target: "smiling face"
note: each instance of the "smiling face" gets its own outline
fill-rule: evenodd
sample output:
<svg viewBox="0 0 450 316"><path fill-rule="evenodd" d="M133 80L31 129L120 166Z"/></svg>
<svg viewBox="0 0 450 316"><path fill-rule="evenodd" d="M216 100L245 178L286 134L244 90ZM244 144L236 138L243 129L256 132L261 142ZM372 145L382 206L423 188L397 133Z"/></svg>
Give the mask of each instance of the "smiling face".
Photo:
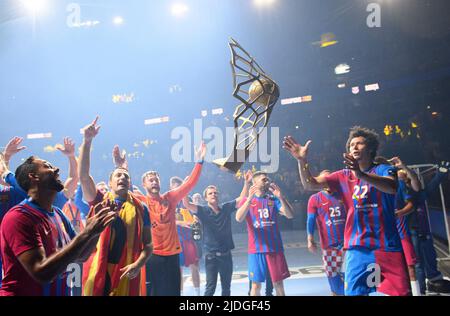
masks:
<svg viewBox="0 0 450 316"><path fill-rule="evenodd" d="M120 196L127 194L130 189L130 176L127 170L119 168L120 169L117 169L111 174L110 179L109 185L113 193Z"/></svg>
<svg viewBox="0 0 450 316"><path fill-rule="evenodd" d="M158 174L154 173L149 173L143 177L143 186L147 192L147 193L152 194L159 194L160 192L160 180Z"/></svg>

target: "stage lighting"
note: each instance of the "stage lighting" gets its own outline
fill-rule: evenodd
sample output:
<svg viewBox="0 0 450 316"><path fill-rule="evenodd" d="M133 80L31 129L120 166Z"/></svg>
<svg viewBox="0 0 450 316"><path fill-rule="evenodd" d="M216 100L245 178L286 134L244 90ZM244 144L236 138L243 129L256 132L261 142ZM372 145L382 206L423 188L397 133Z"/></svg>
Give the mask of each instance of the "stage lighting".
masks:
<svg viewBox="0 0 450 316"><path fill-rule="evenodd" d="M345 64L341 64L337 66L336 66L335 70L335 74L338 75L340 75L345 74L350 72L351 67L347 64L343 63Z"/></svg>
<svg viewBox="0 0 450 316"><path fill-rule="evenodd" d="M266 7L270 6L274 4L276 0L254 0L254 4L258 7Z"/></svg>
<svg viewBox="0 0 450 316"><path fill-rule="evenodd" d="M44 12L47 6L47 0L21 0L21 2L23 6L28 13L33 15L35 16Z"/></svg>
<svg viewBox="0 0 450 316"><path fill-rule="evenodd" d="M113 22L116 25L121 25L125 22L124 21L123 17L119 16L115 16L117 17L114 17Z"/></svg>
<svg viewBox="0 0 450 316"><path fill-rule="evenodd" d="M27 135L27 139L31 140L32 139L39 139L52 138L52 133L37 133L35 134L29 134Z"/></svg>
<svg viewBox="0 0 450 316"><path fill-rule="evenodd" d="M172 15L177 17L181 17L185 15L189 10L189 8L186 4L180 3L176 3L172 5L171 10Z"/></svg>
<svg viewBox="0 0 450 316"><path fill-rule="evenodd" d="M156 118L145 120L145 125L155 125L169 122L170 120L171 119L168 116L164 117Z"/></svg>

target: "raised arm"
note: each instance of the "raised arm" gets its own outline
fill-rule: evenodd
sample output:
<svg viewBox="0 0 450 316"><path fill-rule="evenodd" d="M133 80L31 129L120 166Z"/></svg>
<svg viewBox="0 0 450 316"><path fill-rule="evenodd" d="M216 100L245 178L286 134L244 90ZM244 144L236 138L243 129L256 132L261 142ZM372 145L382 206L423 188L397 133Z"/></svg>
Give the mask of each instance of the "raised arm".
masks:
<svg viewBox="0 0 450 316"><path fill-rule="evenodd" d="M395 157L393 158L388 161L396 167L396 168L404 170L407 174L407 176L411 181L411 185L412 189L416 192L418 192L422 189L421 183L417 174L412 170L405 165L399 157Z"/></svg>
<svg viewBox="0 0 450 316"><path fill-rule="evenodd" d="M244 179L244 183L243 188L241 192L239 197L236 200L236 206L240 204L243 199L248 195L249 189L251 185L253 174L254 173L250 170L249 170L245 172Z"/></svg>
<svg viewBox="0 0 450 316"><path fill-rule="evenodd" d="M303 186L305 190L310 191L319 191L325 188L328 188L328 184L325 176L313 177L310 171L307 159L308 152L310 144L313 142L309 141L303 146L296 142L294 138L290 136L286 136L283 141L283 148L291 154L298 162L298 166L300 179Z"/></svg>
<svg viewBox="0 0 450 316"><path fill-rule="evenodd" d="M75 155L75 144L70 138L66 137L64 140L64 145L62 146L60 145L55 148L61 152L61 153L67 157L69 162L69 166L68 173L69 175L65 182L64 186L65 186L64 192L65 198L69 199L73 196L76 190L78 182L78 164Z"/></svg>
<svg viewBox="0 0 450 316"><path fill-rule="evenodd" d="M11 158L16 154L21 151L26 149L26 147L24 146L20 146L23 141L23 138L19 137L13 137L8 143L5 148L4 153L4 162L7 168L9 169L9 163Z"/></svg>
<svg viewBox="0 0 450 316"><path fill-rule="evenodd" d="M249 190L248 195L246 200L239 208L236 213L236 221L240 223L242 223L245 219L248 213L251 202L254 196L258 189L254 186L252 186Z"/></svg>
<svg viewBox="0 0 450 316"><path fill-rule="evenodd" d="M191 203L187 195L183 199L183 203L184 207L193 213L197 213L198 211L198 206L195 204Z"/></svg>
<svg viewBox="0 0 450 316"><path fill-rule="evenodd" d="M96 126L99 118L98 116L94 121L83 129L84 137L82 145L80 150L79 173L79 177L85 201L89 203L90 202L94 201L97 193L95 184L94 180L90 174L90 157L92 142L99 132L100 126Z"/></svg>
<svg viewBox="0 0 450 316"><path fill-rule="evenodd" d="M271 183L270 187L270 191L274 194L273 195L279 199L281 203L280 214L281 215L289 219L293 219L294 217L293 213L293 209L291 205L287 200L282 193L280 189L275 183Z"/></svg>
<svg viewBox="0 0 450 316"><path fill-rule="evenodd" d="M121 151L119 146L117 145L115 145L113 149L112 155L113 157L113 161L115 168L122 168L128 170L128 162L126 158L126 154L125 150L123 150Z"/></svg>
<svg viewBox="0 0 450 316"><path fill-rule="evenodd" d="M80 183L80 185L77 186L77 188L74 199L74 202L77 207L80 211L83 216L87 216L89 212L90 208L88 204L83 200L83 192Z"/></svg>
<svg viewBox="0 0 450 316"><path fill-rule="evenodd" d="M204 159L206 155L206 146L203 142L200 146L196 151L196 158L198 162L195 166L190 176L177 188L169 192L170 196L174 201L176 203L178 203L193 190L199 179L201 174Z"/></svg>

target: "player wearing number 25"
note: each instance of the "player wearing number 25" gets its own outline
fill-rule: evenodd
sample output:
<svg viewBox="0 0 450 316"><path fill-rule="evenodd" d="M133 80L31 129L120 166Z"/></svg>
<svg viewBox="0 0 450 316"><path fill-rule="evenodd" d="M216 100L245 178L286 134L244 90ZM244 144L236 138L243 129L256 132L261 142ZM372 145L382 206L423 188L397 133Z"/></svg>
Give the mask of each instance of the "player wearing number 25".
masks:
<svg viewBox="0 0 450 316"><path fill-rule="evenodd" d="M314 231L316 223L317 224L325 272L328 279L332 295L335 296L344 296L344 273L342 273L344 233L346 218L346 210L339 193L332 193L326 189L311 196L308 203L307 232L308 250L314 254L317 250L316 244L314 240ZM331 171L325 170L320 175L330 175Z"/></svg>
<svg viewBox="0 0 450 316"><path fill-rule="evenodd" d="M258 172L253 175L253 185L249 191L248 198L242 200L239 208L236 214L236 220L239 222L246 220L248 233L248 256L249 278L252 283L251 296L260 296L261 283L266 281L269 275L276 291L277 296L285 296L284 289L283 280L290 276L284 253L283 245L278 225L278 215L284 216L290 219L293 218L292 207L282 194L278 186L271 182L266 173Z"/></svg>

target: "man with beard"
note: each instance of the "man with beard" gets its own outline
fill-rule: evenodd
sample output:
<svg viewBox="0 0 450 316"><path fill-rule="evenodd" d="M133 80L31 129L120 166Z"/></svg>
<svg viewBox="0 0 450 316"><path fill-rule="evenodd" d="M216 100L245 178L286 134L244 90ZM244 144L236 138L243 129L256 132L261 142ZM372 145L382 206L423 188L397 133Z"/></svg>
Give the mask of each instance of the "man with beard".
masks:
<svg viewBox="0 0 450 316"><path fill-rule="evenodd" d="M130 193L131 181L128 170L121 167L115 169L111 174L109 180L110 192L104 194L97 190L95 183L90 174L90 154L93 139L97 136L100 128L97 124L98 117L84 129L84 138L80 153L79 171L80 179L85 200L91 205L95 205L101 202L109 202L117 205L118 209L117 217L110 227L105 230L100 236L97 247L83 267L83 296L145 296L145 274L141 272L152 251L149 214L147 208ZM91 211L88 218L96 215Z"/></svg>
<svg viewBox="0 0 450 316"><path fill-rule="evenodd" d="M159 174L154 171L150 171L144 174L142 178L142 182L147 194L146 196L140 195L135 195L147 205L150 212L150 218L152 227L153 253L147 264L147 276L149 279L151 296L180 296L181 292L181 275L180 270L179 255L182 251L177 231L176 220L176 208L180 201L194 188L198 181L200 176L206 151L206 146L204 142L196 152L196 158L198 162L188 179L175 189L160 195L160 181Z"/></svg>
<svg viewBox="0 0 450 316"><path fill-rule="evenodd" d="M270 182L269 178L265 172L258 172L253 175L252 181L253 185L249 191L248 197L242 200L239 208L236 214L236 220L241 223L246 219L249 240L248 249L248 256L249 278L252 284L251 296L261 296L261 283L266 281L270 277L276 292L276 296L285 296L284 286L283 281L290 276L286 260L280 231L278 227L278 215L282 215L289 219L293 219L293 212L292 207L282 194L279 187L275 184Z"/></svg>
<svg viewBox="0 0 450 316"><path fill-rule="evenodd" d="M65 296L69 294L66 271L69 264L78 261L84 261L93 249L101 232L115 219L116 215L111 204L100 205L96 207L96 214L88 223L84 231L77 236L68 220L60 210L52 205L57 193L63 190L64 186L59 179L59 169L54 167L48 162L32 156L16 169L17 182L27 193L29 198L11 209L4 217L1 228L1 251L4 267L3 285L0 291L0 296Z"/></svg>
<svg viewBox="0 0 450 316"><path fill-rule="evenodd" d="M347 211L347 218L344 234L345 265L345 296L352 296L368 295L377 291L384 294L398 296L405 296L410 294L410 287L406 264L399 235L397 230L395 208L395 198L397 191L397 177L395 167L388 165L376 165L374 162L379 146L378 134L368 129L357 126L350 130L343 161L347 168L327 176L323 175L316 177L312 177L308 163L308 151L311 141L302 146L289 136L284 139L284 148L297 160L301 182L305 189L311 191L326 189L340 194Z"/></svg>

